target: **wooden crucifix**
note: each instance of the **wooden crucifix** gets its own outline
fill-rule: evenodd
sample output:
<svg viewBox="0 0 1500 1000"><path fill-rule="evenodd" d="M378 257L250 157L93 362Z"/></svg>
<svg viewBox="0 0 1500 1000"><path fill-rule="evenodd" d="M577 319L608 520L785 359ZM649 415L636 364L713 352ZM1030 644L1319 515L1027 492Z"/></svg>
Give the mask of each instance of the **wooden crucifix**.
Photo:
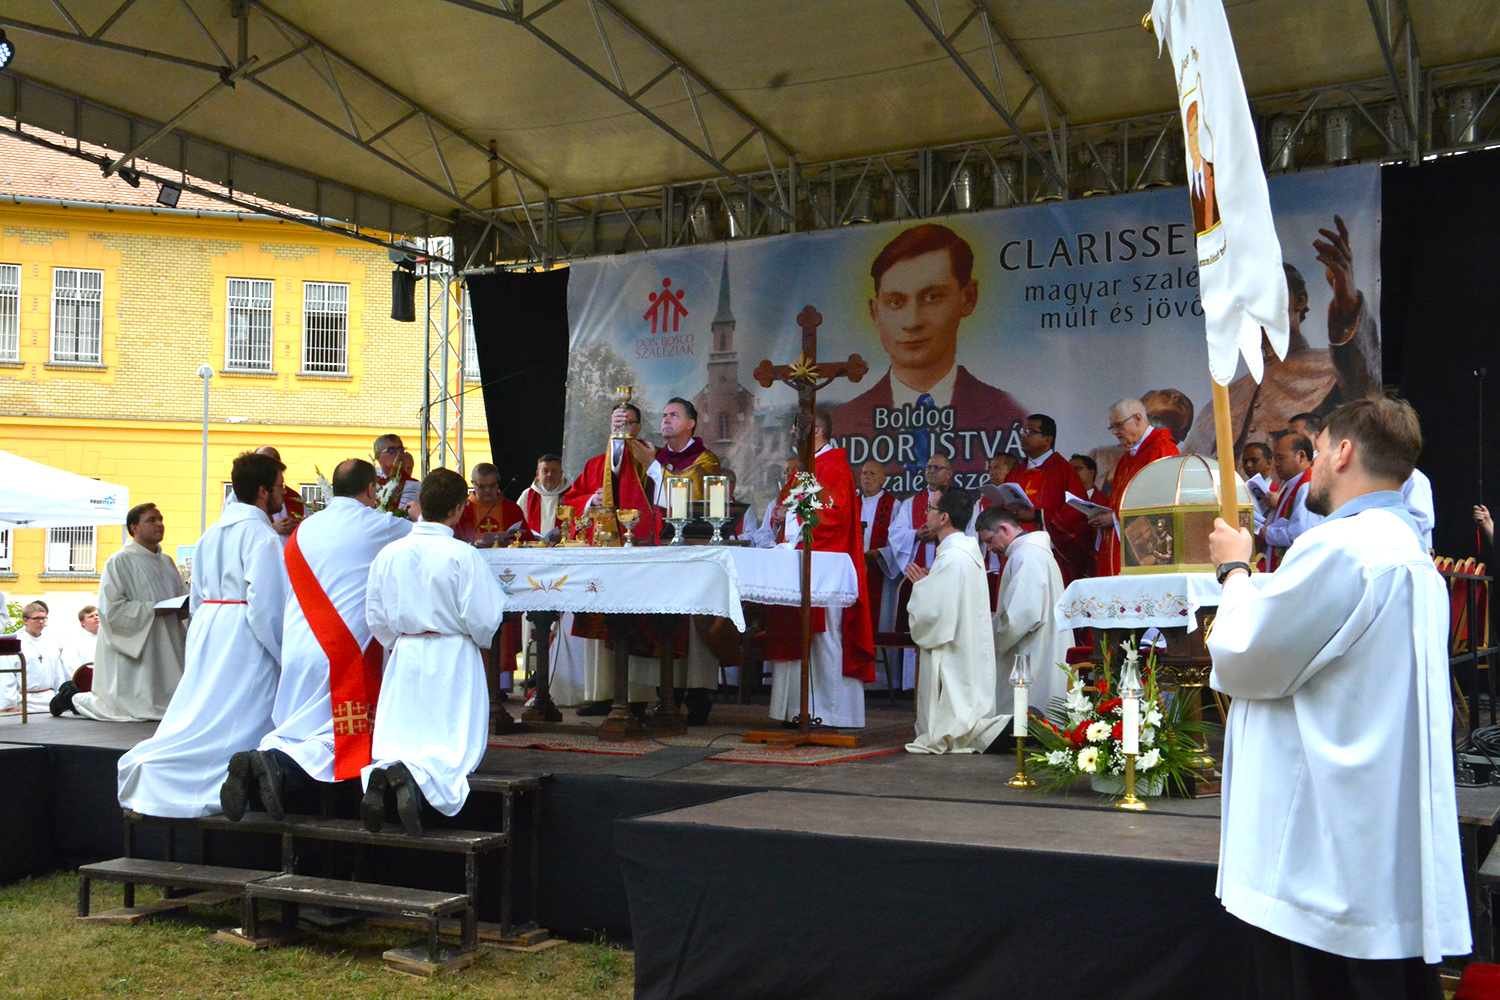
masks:
<svg viewBox="0 0 1500 1000"><path fill-rule="evenodd" d="M766 389L778 381L791 386L798 391L797 431L801 471L813 473L815 466L816 393L836 379L844 377L857 384L868 371L868 364L858 355L852 355L844 362L819 362L817 355L817 329L823 317L812 305L806 305L797 317L802 343L800 356L790 365L773 365L768 359L762 361L752 375ZM744 740L780 746L816 745L853 746L858 742L855 736L811 732L812 722L810 706L810 661L812 630L811 587L812 549L810 541L802 547L801 574L801 647L800 707L797 732L750 732Z"/></svg>

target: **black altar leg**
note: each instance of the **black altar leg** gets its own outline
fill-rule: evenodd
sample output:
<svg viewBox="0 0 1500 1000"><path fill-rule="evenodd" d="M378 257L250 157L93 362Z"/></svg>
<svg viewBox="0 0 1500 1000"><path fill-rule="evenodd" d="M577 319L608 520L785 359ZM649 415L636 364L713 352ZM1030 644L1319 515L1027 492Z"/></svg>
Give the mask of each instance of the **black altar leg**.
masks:
<svg viewBox="0 0 1500 1000"><path fill-rule="evenodd" d="M688 728L676 701L674 670L674 644L676 631L683 615L657 615L654 620L657 626L660 655L659 697L650 720L650 727L654 735L660 736L684 734Z"/></svg>
<svg viewBox="0 0 1500 1000"><path fill-rule="evenodd" d="M550 640L553 627L560 619L560 613L555 611L533 611L525 613L533 628L533 639L536 649L535 688L532 703L523 709L521 716L523 721L532 722L540 721L561 722L562 716L553 701L550 692Z"/></svg>
<svg viewBox="0 0 1500 1000"><path fill-rule="evenodd" d="M629 657L630 643L637 626L637 616L633 614L607 614L604 619L614 642L614 691L611 711L597 729L598 736L619 740L647 739L650 735L645 726L631 711L628 704L629 688Z"/></svg>

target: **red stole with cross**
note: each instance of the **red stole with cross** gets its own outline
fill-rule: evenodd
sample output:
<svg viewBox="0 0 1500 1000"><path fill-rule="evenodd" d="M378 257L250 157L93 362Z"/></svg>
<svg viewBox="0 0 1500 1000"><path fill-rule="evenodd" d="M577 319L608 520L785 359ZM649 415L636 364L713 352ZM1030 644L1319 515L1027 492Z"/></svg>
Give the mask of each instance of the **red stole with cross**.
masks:
<svg viewBox="0 0 1500 1000"><path fill-rule="evenodd" d="M317 580L300 549L295 533L289 539L284 551L289 581L312 632L329 661L331 698L335 740L334 771L336 781L358 777L364 766L370 765L374 714L380 688L383 648L374 640L363 650Z"/></svg>

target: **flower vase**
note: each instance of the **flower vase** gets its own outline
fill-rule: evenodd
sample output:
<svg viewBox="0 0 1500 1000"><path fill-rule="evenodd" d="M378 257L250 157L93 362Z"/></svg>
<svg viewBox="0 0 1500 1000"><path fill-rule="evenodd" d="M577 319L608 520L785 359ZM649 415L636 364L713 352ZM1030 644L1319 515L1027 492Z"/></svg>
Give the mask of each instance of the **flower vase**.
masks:
<svg viewBox="0 0 1500 1000"><path fill-rule="evenodd" d="M1090 775L1091 788L1096 792L1116 797L1125 796L1125 775L1121 774L1096 774ZM1165 773L1159 772L1155 774L1142 775L1137 772L1135 790L1137 796L1158 796L1163 793L1166 777Z"/></svg>

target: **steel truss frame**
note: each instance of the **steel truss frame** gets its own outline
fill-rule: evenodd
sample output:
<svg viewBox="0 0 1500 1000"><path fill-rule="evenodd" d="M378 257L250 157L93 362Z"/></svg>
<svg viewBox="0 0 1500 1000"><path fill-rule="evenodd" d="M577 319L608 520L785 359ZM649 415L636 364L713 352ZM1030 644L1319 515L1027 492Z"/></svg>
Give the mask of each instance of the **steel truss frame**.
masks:
<svg viewBox="0 0 1500 1000"><path fill-rule="evenodd" d="M422 259L417 263L416 276L424 285L425 305L424 311L425 363L421 418L421 476L438 467L454 469L467 478L464 462L465 342L468 303L460 280L452 263L452 239L447 237L436 237L423 241Z"/></svg>

